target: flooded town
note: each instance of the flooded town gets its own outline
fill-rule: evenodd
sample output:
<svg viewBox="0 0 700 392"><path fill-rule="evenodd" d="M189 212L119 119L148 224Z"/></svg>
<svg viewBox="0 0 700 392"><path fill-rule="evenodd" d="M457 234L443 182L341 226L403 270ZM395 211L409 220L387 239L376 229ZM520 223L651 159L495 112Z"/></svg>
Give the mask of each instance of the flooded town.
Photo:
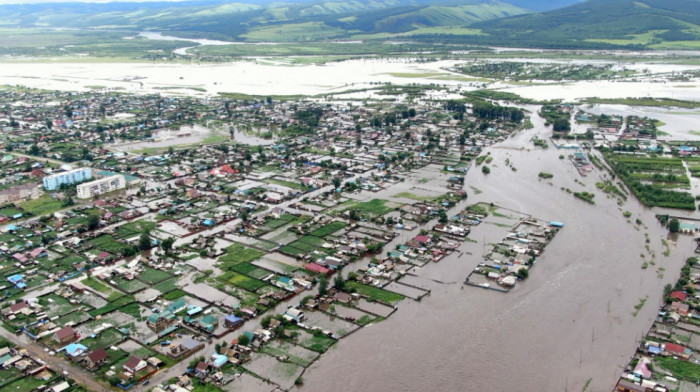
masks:
<svg viewBox="0 0 700 392"><path fill-rule="evenodd" d="M474 46L446 50L417 46L398 53L364 53L362 40L338 41L353 57L330 53L285 55L285 40L235 44L218 35L173 36L152 29L120 34L119 42L168 46L137 58L82 56L47 58L43 50L72 51L72 43L17 53L0 46L0 391L148 391L157 392L286 391L545 391L692 392L700 390L700 187L700 53L693 50L533 49ZM231 56L228 49L245 46L253 54Z"/></svg>

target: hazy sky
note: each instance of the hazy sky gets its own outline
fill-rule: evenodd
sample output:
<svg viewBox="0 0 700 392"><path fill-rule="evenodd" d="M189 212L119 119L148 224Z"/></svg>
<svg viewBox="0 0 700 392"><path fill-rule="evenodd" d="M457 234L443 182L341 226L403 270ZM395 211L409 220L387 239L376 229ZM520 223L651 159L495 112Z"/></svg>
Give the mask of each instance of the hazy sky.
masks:
<svg viewBox="0 0 700 392"><path fill-rule="evenodd" d="M153 0L0 0L0 4L16 4L39 3L45 3L78 2L102 3L115 2L136 2L155 1ZM183 0L154 0L157 1L169 1L173 2L178 1L185 1Z"/></svg>

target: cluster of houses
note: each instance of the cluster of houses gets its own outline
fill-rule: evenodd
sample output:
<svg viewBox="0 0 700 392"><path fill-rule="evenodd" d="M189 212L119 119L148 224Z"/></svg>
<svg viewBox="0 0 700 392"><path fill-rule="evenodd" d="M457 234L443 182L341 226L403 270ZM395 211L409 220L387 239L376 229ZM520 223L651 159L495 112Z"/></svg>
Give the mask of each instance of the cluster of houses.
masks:
<svg viewBox="0 0 700 392"><path fill-rule="evenodd" d="M468 276L465 283L472 286L507 292L519 282L529 276L529 269L534 265L548 243L563 226L561 222L547 222L529 217L520 220L499 243L491 245L491 250L484 256L485 260L476 267Z"/></svg>
<svg viewBox="0 0 700 392"><path fill-rule="evenodd" d="M698 381L687 371L674 374L679 369L692 369L700 366L697 364L700 347L696 342L696 325L700 315L695 309L699 299L694 290L700 282L700 268L696 267L697 259L693 257L688 259L682 270L680 279L674 287L668 286L665 291L665 302L660 309L652 326L637 348L636 353L622 374L615 388L618 392L636 392L684 390L682 382L686 382L693 386Z"/></svg>

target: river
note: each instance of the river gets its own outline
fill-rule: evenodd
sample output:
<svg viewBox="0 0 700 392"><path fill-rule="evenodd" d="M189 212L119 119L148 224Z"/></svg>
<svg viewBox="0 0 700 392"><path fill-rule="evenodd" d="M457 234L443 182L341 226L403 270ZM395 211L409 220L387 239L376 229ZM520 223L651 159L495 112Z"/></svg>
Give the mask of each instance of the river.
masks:
<svg viewBox="0 0 700 392"><path fill-rule="evenodd" d="M565 226L550 244L526 281L508 294L454 284L435 283L461 281L481 260L485 242L498 242L496 226L484 224L475 228L470 236L480 243L466 243L460 249L474 254L459 258L456 253L441 262L428 265L420 271L419 285L433 291L420 302L406 300L399 304L399 310L387 320L342 340L305 374L304 390L319 391L423 391L446 390L473 391L550 391L581 390L588 379L592 379L588 391L610 391L633 353L639 339L650 326L660 304L663 285L674 282L685 258L693 254L692 238L681 236L668 257L663 256L661 241L667 233L656 221L652 211L631 198L621 207L597 190L595 207L577 199L559 188L594 191L600 175L597 171L587 177L581 177L568 161L559 159L564 150L534 150L530 138L535 135L546 136L543 121L534 115L535 127L488 149L494 158L491 174L485 175L479 170L470 170L465 183L482 191L478 196L469 189L469 203L480 201L491 202L544 219L563 221ZM645 270L641 268L645 242L644 232L649 234L651 249L656 252L656 265ZM648 296L648 301L636 317L631 314L639 300ZM555 174L551 182L536 179L540 170ZM514 172L503 164L507 157L518 170ZM632 212L631 223L621 214L626 210ZM644 222L641 228L632 222L638 218Z"/></svg>

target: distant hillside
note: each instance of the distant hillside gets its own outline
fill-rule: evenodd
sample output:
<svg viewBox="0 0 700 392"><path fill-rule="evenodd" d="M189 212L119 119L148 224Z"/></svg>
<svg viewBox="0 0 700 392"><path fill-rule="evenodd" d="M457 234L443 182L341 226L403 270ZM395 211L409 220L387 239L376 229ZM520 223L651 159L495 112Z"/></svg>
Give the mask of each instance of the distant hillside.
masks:
<svg viewBox="0 0 700 392"><path fill-rule="evenodd" d="M203 36L236 40L280 40L287 41L350 38L358 34L403 33L423 28L464 26L476 22L522 14L531 11L523 7L515 6L508 1L486 0L338 0L322 1L314 0L290 2L242 1L233 3L219 0L203 0L182 2L110 3L102 4L64 3L0 5L0 24L4 27L56 27L170 31L189 36ZM565 5L577 0L532 0L538 8L547 2L550 6ZM527 3L527 0L512 0L517 3Z"/></svg>
<svg viewBox="0 0 700 392"><path fill-rule="evenodd" d="M484 34L470 41L476 42L516 46L561 47L595 47L603 45L615 45L642 48L676 47L683 48L700 48L700 0L590 0L582 3L543 13L536 13L505 18L497 20L474 23L470 28L478 29Z"/></svg>
<svg viewBox="0 0 700 392"><path fill-rule="evenodd" d="M301 42L346 39L376 40L409 38L413 41L423 42L553 48L700 48L700 0L533 0L299 0L291 2L272 0L241 0L234 2L223 0L194 0L181 2L110 3L63 3L0 5L0 24L3 28L22 27L48 27L132 31L160 31L183 37L201 37L250 42Z"/></svg>

